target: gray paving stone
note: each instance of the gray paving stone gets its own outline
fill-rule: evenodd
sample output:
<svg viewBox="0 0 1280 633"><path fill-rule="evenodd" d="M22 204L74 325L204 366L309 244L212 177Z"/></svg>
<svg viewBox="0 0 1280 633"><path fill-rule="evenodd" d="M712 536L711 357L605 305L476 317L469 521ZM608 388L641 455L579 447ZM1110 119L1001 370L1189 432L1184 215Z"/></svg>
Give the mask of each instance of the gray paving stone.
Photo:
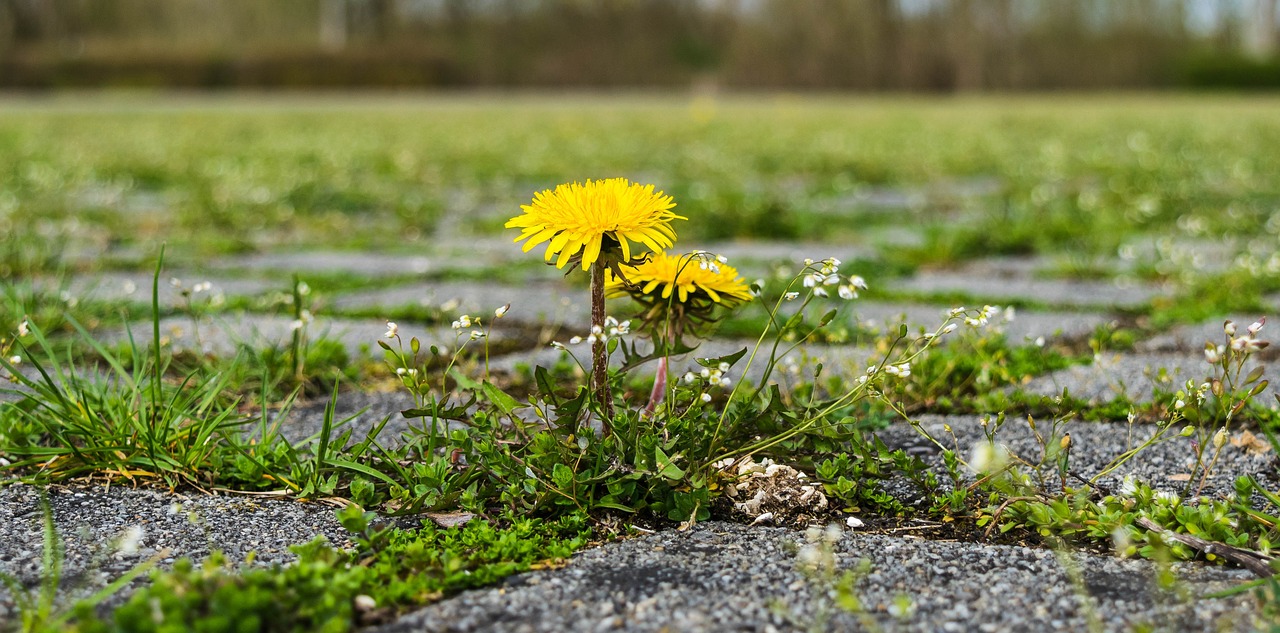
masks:
<svg viewBox="0 0 1280 633"><path fill-rule="evenodd" d="M496 240L476 240L469 243L465 256L448 250L417 254L388 254L373 252L329 251L281 252L215 260L211 266L216 269L231 269L281 273L347 273L371 277L397 277L409 275L423 275L452 270L473 270L485 268L513 260L520 252L518 246L509 243L498 249Z"/></svg>
<svg viewBox="0 0 1280 633"><path fill-rule="evenodd" d="M165 308L186 307L189 303L198 306L219 305L231 297L256 297L272 291L283 291L289 288L288 281L273 283L266 280L212 277L189 271L162 272L157 290L160 305ZM148 272L107 272L91 275L74 277L67 286L66 291L69 296L82 300L91 299L103 301L127 301L144 304L150 304L152 297L153 274ZM194 293L194 288L201 283L211 284L209 288Z"/></svg>
<svg viewBox="0 0 1280 633"><path fill-rule="evenodd" d="M407 631L593 632L607 630L644 631L844 631L874 629L901 631L1089 631L1089 618L1096 617L1102 630L1127 630L1146 625L1162 631L1248 631L1256 627L1257 605L1245 595L1226 600L1183 600L1155 586L1155 563L1079 553L1061 556L1044 549L925 540L895 535L843 532L833 549L837 568L850 571L864 560L871 570L855 584L855 594L867 610L863 617L833 607L830 587L814 582L800 570L795 551L805 540L804 532L715 522L700 524L687 531L665 531L584 551L563 569L526 573L508 579L502 586L468 592L426 607L376 631L383 633ZM1248 579L1241 571L1184 564L1174 566L1181 587L1194 596L1226 588ZM911 608L900 616L891 615L890 607L904 595Z"/></svg>
<svg viewBox="0 0 1280 633"><path fill-rule="evenodd" d="M1202 354L1172 353L1117 354L1104 353L1088 365L1077 365L1035 378L1017 389L1028 393L1046 396L1057 396L1066 388L1072 395L1096 404L1106 402L1121 396L1136 402L1151 402L1155 388L1167 392L1175 392L1183 387L1186 380L1193 380L1198 385L1212 376L1213 368L1205 360ZM1266 363L1254 361L1246 365L1245 374L1258 366L1264 366L1264 378L1274 381L1276 377L1274 369ZM1257 396L1257 402L1271 404L1273 388L1269 386L1267 390Z"/></svg>
<svg viewBox="0 0 1280 633"><path fill-rule="evenodd" d="M1137 307L1167 292L1164 288L1140 283L1095 281L1037 278L1022 270L1023 263L1012 264L980 262L952 271L924 272L910 278L895 282L895 290L922 293L962 293L993 302L1021 300L1057 305L1088 307Z"/></svg>
<svg viewBox="0 0 1280 633"><path fill-rule="evenodd" d="M56 526L65 545L64 586L75 596L84 597L159 552L170 551L162 558L161 567L169 567L177 557L190 556L199 561L214 549L221 550L232 564L239 564L253 551L258 565L294 560L287 547L323 536L339 546L350 546L346 533L336 521L334 506L244 495L213 496L176 494L144 489L51 486L50 499ZM42 517L35 487L18 484L0 488L0 572L11 574L26 586L35 586L41 577ZM119 552L113 545L131 527L141 528L142 535L135 553ZM15 615L12 596L0 585L0 622Z"/></svg>
<svg viewBox="0 0 1280 633"><path fill-rule="evenodd" d="M170 344L175 351L191 351L224 355L235 354L244 344L259 349L270 346L283 347L290 345L295 323L290 317L237 313L228 313L203 317L195 321L185 317L168 317L161 320L160 329L162 340ZM384 352L376 343L386 335L386 321L381 319L344 319L319 316L305 329L309 341L324 339L341 343L352 358L365 355L380 359ZM447 326L418 327L407 323L400 323L401 337L407 346L410 337L418 337L425 349L434 344L443 350L452 350L468 338ZM150 344L152 328L150 323L135 323L131 327L134 336L140 345ZM506 344L513 336L504 330L496 329L490 334L493 344ZM103 332L101 339L110 342L128 340L124 331ZM478 342L469 345L479 346Z"/></svg>
<svg viewBox="0 0 1280 633"><path fill-rule="evenodd" d="M590 322L589 296L586 288L576 288L561 282L533 283L521 286L465 282L430 282L349 294L335 298L332 303L334 310L353 310L367 311L381 308L418 307L443 310L447 313L477 315L490 318L496 308L509 303L511 308L503 319L508 322L557 324L568 328L580 330L585 334Z"/></svg>
<svg viewBox="0 0 1280 633"><path fill-rule="evenodd" d="M1274 487L1280 479L1276 474L1277 457L1274 451L1259 452L1244 445L1226 444L1214 468L1204 479L1204 489L1199 488L1201 469L1191 484L1188 477L1195 467L1194 437L1180 437L1178 427L1166 432L1163 440L1141 451L1109 473L1097 478L1097 484L1113 491L1118 490L1127 476L1157 489L1185 497L1203 496L1222 500L1234 491L1233 483L1240 476L1253 476L1265 486ZM1161 431L1156 424L1069 421L1052 435L1052 421L1037 418L1037 431L1050 442L1059 441L1063 432L1070 431L1072 448L1069 466L1072 471L1087 479L1100 475L1125 452L1140 445ZM986 443L981 421L985 418L995 420L995 415L926 415L917 417L920 429L965 460L969 460L975 446ZM941 449L909 424L899 421L876 433L888 446L922 458L935 469L942 469ZM1013 454L1032 464L1043 460L1043 449L1025 418L1010 416L996 434L996 441ZM1060 488L1058 472L1050 465L1044 472L1047 482L1054 491ZM1232 437L1240 440L1242 432L1234 429ZM965 477L971 481L976 477L966 469ZM945 480L944 471L939 470L940 479ZM1081 484L1077 480L1069 483L1073 487Z"/></svg>
<svg viewBox="0 0 1280 633"><path fill-rule="evenodd" d="M1109 322L1110 318L1102 314L1090 312L1048 312L1024 310L1014 310L1012 320L1006 320L1003 313L988 326L1002 330L1011 344L1017 344L1043 337L1047 340L1064 339L1076 339L1087 336L1097 328ZM947 313L956 306L944 306L925 304L866 301L858 300L849 304L848 313L852 324L878 331L885 331L905 322L912 334L923 328L928 332L934 331L945 321Z"/></svg>
<svg viewBox="0 0 1280 633"><path fill-rule="evenodd" d="M1225 322L1230 319L1236 327L1238 336L1245 334L1246 328L1265 316L1266 322L1257 336L1258 340L1270 341L1275 338L1274 333L1280 329L1280 309L1265 314L1245 315L1233 315L1218 319L1214 319L1195 325L1179 325L1168 331L1139 342L1136 347L1141 351L1160 352L1203 352L1206 343L1210 342L1216 345L1226 345L1224 329Z"/></svg>

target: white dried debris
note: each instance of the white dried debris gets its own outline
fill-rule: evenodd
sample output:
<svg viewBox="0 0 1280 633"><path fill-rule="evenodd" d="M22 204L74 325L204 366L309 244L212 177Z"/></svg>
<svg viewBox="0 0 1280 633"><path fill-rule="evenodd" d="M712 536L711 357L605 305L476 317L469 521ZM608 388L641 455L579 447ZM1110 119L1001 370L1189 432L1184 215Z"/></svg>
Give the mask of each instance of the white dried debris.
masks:
<svg viewBox="0 0 1280 633"><path fill-rule="evenodd" d="M732 512L754 524L771 523L779 525L807 525L811 520L828 514L828 500L823 491L820 483L809 480L807 475L788 465L777 463L767 457L758 462L748 458L737 462L716 464L732 481L724 486L725 495L732 504Z"/></svg>

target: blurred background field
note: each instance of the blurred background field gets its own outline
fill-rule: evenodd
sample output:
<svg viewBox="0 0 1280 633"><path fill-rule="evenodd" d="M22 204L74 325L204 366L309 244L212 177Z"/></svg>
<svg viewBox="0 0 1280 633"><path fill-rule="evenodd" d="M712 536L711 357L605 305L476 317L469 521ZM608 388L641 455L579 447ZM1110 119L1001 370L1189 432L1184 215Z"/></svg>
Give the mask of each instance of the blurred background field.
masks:
<svg viewBox="0 0 1280 633"><path fill-rule="evenodd" d="M442 236L494 236L534 191L581 178L620 175L657 185L673 195L689 221L680 234L696 240L775 239L900 246L929 265L980 256L1071 253L1084 258L1140 254L1135 238L1199 239L1247 250L1251 242L1276 240L1280 125L1280 102L1272 98L1130 96L906 98L763 96L718 98L673 96L197 97L77 96L9 100L0 103L0 214L10 246L3 265L8 274L32 273L55 264L32 255L33 249L67 244L82 263L99 255L127 262L167 239L177 258L302 247L375 248L401 253L432 248Z"/></svg>

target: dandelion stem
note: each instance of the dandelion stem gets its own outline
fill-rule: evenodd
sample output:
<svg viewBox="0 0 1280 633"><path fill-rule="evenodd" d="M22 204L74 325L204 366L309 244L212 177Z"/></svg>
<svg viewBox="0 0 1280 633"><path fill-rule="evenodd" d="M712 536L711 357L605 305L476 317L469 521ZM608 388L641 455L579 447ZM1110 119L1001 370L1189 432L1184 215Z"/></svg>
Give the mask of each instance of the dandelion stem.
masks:
<svg viewBox="0 0 1280 633"><path fill-rule="evenodd" d="M613 416L612 400L608 380L607 367L608 357L603 337L596 337L592 345L592 378L594 395L601 410L603 433L607 436L611 434L611 420ZM603 331L605 318L604 291L605 279L603 262L597 261L591 265L591 321L594 331Z"/></svg>

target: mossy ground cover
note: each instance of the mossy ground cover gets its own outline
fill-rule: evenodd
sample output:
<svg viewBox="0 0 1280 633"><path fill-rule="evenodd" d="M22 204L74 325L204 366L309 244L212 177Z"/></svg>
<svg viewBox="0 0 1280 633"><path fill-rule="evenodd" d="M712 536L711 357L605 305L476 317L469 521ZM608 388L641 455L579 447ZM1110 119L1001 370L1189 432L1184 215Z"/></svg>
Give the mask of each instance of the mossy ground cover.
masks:
<svg viewBox="0 0 1280 633"><path fill-rule="evenodd" d="M458 589L564 556L586 540L719 518L789 524L848 518L937 521L966 526L961 533L1162 559L1225 559L1162 533L1190 535L1266 557L1277 537L1275 482L1260 471L1234 471L1233 452L1265 446L1277 420L1266 371L1274 356L1264 343L1280 285L1280 192L1276 183L1280 109L1267 98L861 99L758 96L692 104L681 98L483 98L173 101L120 97L91 108L70 102L0 104L0 158L5 371L17 381L0 406L0 465L7 477L39 485L93 482L333 500L386 514L470 512L473 528L373 531L349 515L362 552L309 544L289 570L237 572L215 560L159 575L149 591L104 621L28 590L29 628L74 622L88 630L138 627L157 600L170 622L190 626L230 595L314 604L319 611L296 621L244 614L277 630L339 629L379 621ZM753 296L734 312L714 301L692 308L689 339L673 338L665 301L632 303L609 299L610 321L598 333L586 329L586 274L553 275L501 228L538 189L614 174L656 184L677 202L679 249L724 246ZM1042 387L1103 366L1107 354L1145 354L1152 340L1225 315L1239 315L1228 329L1171 350L1199 363L1186 375L1137 376L1158 386L1098 400ZM411 403L354 433L336 411L344 393L397 390ZM1145 449L1186 444L1175 491L1158 481L1116 481ZM1131 425L1130 441L1084 460L1069 431L1086 419ZM297 401L330 400L307 442L281 431ZM216 323L250 324L280 323L279 333L212 345ZM919 424L926 414L959 414L982 420L980 432ZM603 399L587 348L595 341L614 359ZM320 326L328 319L375 323L362 341ZM109 294L93 281L99 274L136 275L131 293ZM670 382L654 384L656 360L672 354ZM827 250L798 256L774 247L786 240ZM866 300L882 303L875 323L853 316ZM431 287L465 287L476 292L421 297ZM919 436L921 452L878 436ZM689 260L709 271L725 264L709 253ZM769 479L774 488L747 490L752 477ZM900 327L892 306L900 304L912 325Z"/></svg>

